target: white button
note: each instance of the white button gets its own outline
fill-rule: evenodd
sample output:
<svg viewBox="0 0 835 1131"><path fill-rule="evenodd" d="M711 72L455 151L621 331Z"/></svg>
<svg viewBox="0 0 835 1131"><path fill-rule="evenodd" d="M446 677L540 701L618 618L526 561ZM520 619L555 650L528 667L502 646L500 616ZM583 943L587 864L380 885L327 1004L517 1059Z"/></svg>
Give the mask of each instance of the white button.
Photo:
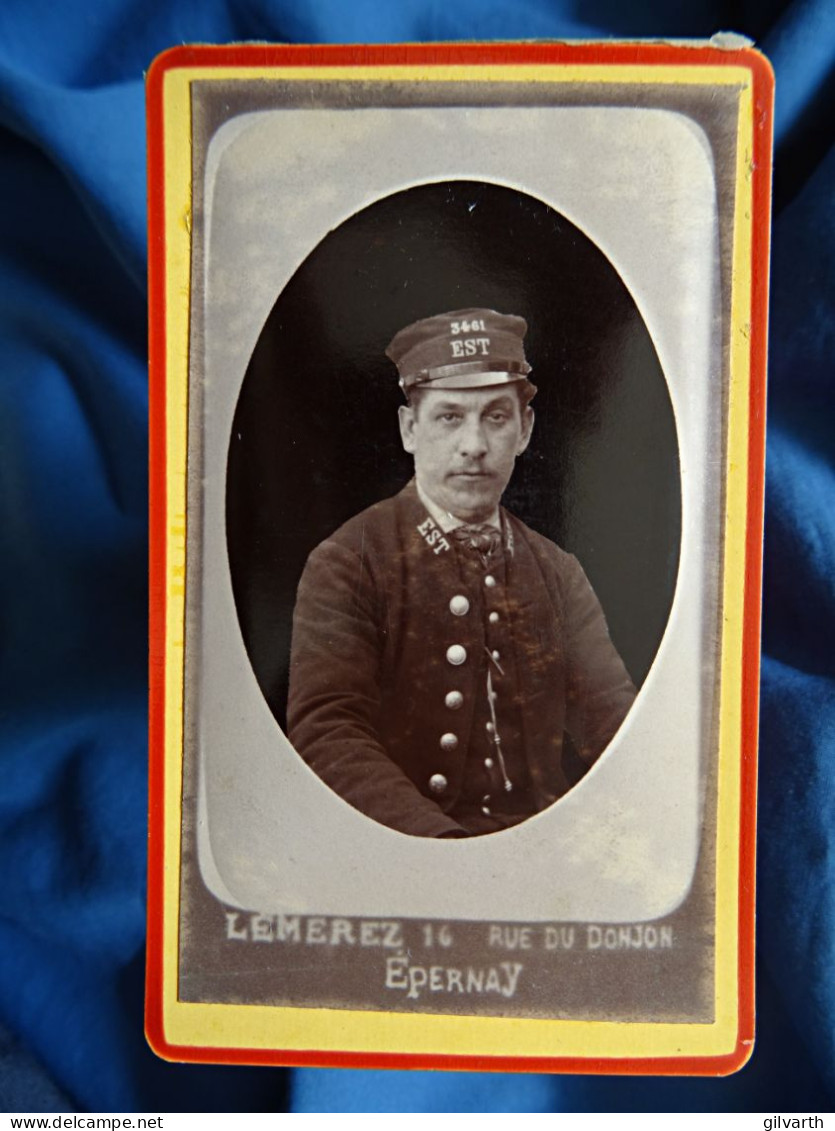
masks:
<svg viewBox="0 0 835 1131"><path fill-rule="evenodd" d="M494 611L489 614L488 619L490 623L495 624L499 622L500 616L498 612Z"/></svg>
<svg viewBox="0 0 835 1131"><path fill-rule="evenodd" d="M500 658L500 654L498 650L493 650L491 654L493 659L497 662Z"/></svg>
<svg viewBox="0 0 835 1131"><path fill-rule="evenodd" d="M445 697L445 703L446 707L452 710L458 710L463 704L464 699L463 695L460 691L454 690L447 693Z"/></svg>
<svg viewBox="0 0 835 1131"><path fill-rule="evenodd" d="M511 792L513 788L513 785L511 781L507 780L504 784L504 788L506 792Z"/></svg>
<svg viewBox="0 0 835 1131"><path fill-rule="evenodd" d="M482 813L485 815L490 815L491 811L489 807L485 805L486 806L482 806Z"/></svg>
<svg viewBox="0 0 835 1131"><path fill-rule="evenodd" d="M467 658L467 652L463 645L455 644L447 648L446 657L449 663L456 666L463 664Z"/></svg>
<svg viewBox="0 0 835 1131"><path fill-rule="evenodd" d="M490 801L491 797L490 793L483 795L482 800L483 803L486 803Z"/></svg>
<svg viewBox="0 0 835 1131"><path fill-rule="evenodd" d="M491 575L487 574L484 579L485 586L489 588L495 587L497 583L495 578Z"/></svg>
<svg viewBox="0 0 835 1131"><path fill-rule="evenodd" d="M467 614L470 608L470 603L466 596L462 595L456 595L451 598L449 605L450 611L456 616L463 616Z"/></svg>
<svg viewBox="0 0 835 1131"><path fill-rule="evenodd" d="M438 794L442 793L446 790L448 783L447 779L443 774L437 773L431 776L429 780L429 787L432 792Z"/></svg>
<svg viewBox="0 0 835 1131"><path fill-rule="evenodd" d="M454 750L458 745L458 737L453 733L449 732L441 736L440 743L441 748L447 751Z"/></svg>
<svg viewBox="0 0 835 1131"><path fill-rule="evenodd" d="M490 721L489 720L486 724L486 729L488 733L493 733L494 729L494 724Z"/></svg>
<svg viewBox="0 0 835 1131"><path fill-rule="evenodd" d="M487 769L491 769L494 764L493 759L489 757L484 759L484 765Z"/></svg>

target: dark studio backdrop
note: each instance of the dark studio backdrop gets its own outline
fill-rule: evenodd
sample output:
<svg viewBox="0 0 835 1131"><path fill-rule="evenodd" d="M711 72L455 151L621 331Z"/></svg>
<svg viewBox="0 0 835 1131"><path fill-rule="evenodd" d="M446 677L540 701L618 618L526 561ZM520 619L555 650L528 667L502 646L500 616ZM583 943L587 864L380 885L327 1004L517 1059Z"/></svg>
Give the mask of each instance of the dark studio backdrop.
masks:
<svg viewBox="0 0 835 1131"><path fill-rule="evenodd" d="M246 372L230 438L227 487L227 535L233 587L243 634L259 683L280 723L284 722L292 611L298 581L309 551L355 513L400 489L412 475L412 460L401 447L396 408L403 403L395 368L383 352L398 329L422 317L475 305L521 315L529 322L525 347L536 389L534 438L518 463L503 502L521 519L579 557L603 605L614 640L637 684L642 683L662 636L674 591L679 551L681 503L677 440L670 397L649 333L621 278L595 244L550 206L515 189L479 182L453 181L409 188L378 201L333 230L310 254L275 303Z"/></svg>

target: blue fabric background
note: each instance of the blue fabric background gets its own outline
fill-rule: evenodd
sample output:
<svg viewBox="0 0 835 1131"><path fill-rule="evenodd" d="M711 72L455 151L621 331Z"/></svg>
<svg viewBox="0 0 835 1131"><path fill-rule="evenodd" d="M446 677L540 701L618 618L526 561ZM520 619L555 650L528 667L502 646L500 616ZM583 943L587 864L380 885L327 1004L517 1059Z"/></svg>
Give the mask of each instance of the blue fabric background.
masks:
<svg viewBox="0 0 835 1131"><path fill-rule="evenodd" d="M835 8L828 0L693 0L676 8L659 0L409 0L388 6L375 0L176 0L138 5L122 0L6 0L0 7L0 446L0 855L3 879L0 932L0 1102L9 1110L372 1111L830 1110L835 1093L835 966L832 956L835 873L835 587L835 427L833 397L835 244L833 116ZM704 36L729 27L755 38L775 64L778 85L767 499L759 876L759 1037L753 1060L740 1074L724 1080L634 1079L170 1066L155 1059L142 1037L146 782L146 382L145 187L143 72L156 53L175 43L258 39L318 42L541 37Z"/></svg>

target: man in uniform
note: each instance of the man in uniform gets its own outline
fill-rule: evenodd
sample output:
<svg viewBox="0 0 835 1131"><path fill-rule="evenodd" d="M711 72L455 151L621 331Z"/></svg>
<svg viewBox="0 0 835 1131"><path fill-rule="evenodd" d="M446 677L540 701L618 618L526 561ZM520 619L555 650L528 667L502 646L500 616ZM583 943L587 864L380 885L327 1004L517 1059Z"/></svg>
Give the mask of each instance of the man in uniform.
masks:
<svg viewBox="0 0 835 1131"><path fill-rule="evenodd" d="M550 805L570 787L561 759L566 734L582 760L591 766L612 738L632 704L636 689L610 639L601 607L578 561L499 506L517 457L527 448L533 424L532 386L524 351L525 319L485 309L464 309L424 319L398 332L386 351L398 369L407 404L399 408L403 447L414 456L415 478L398 494L357 515L311 553L300 583L294 617L288 710L289 737L299 753L327 784L361 812L405 834L462 838L506 829Z"/></svg>

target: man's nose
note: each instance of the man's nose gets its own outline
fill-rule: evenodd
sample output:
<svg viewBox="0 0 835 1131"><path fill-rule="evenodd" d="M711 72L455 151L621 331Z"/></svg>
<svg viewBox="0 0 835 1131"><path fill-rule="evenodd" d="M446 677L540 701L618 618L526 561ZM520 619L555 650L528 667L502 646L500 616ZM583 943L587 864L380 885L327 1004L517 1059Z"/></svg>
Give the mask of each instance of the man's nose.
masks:
<svg viewBox="0 0 835 1131"><path fill-rule="evenodd" d="M465 422L459 432L459 453L470 458L479 458L485 455L487 450L487 439L485 429L480 419L473 419Z"/></svg>

